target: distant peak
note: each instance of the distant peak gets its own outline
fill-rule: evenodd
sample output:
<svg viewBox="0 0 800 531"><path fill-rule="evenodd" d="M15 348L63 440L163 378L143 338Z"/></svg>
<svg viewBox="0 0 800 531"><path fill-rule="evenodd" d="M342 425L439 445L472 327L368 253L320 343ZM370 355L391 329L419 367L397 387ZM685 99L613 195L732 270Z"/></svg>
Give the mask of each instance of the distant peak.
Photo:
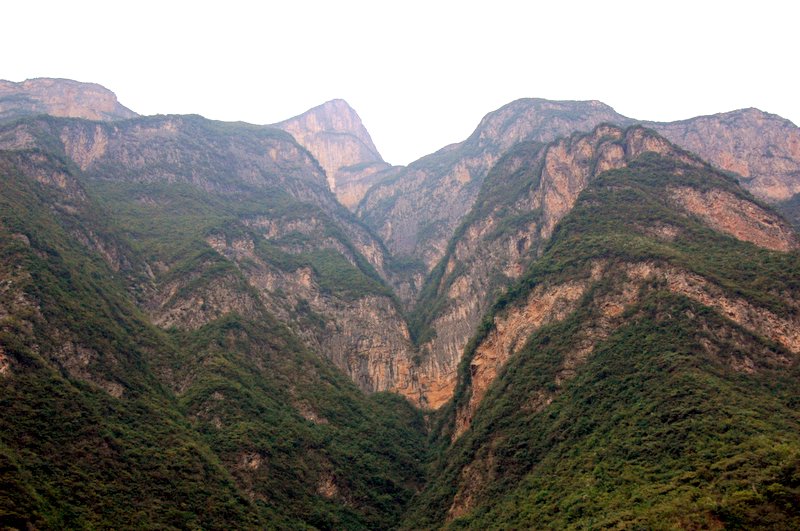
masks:
<svg viewBox="0 0 800 531"><path fill-rule="evenodd" d="M313 135L328 134L347 134L356 138L373 154L376 161L382 161L381 157L361 119L356 111L343 99L332 99L309 110L299 115L279 123L275 125L292 134L301 144L305 144L308 137Z"/></svg>
<svg viewBox="0 0 800 531"><path fill-rule="evenodd" d="M343 99L332 99L309 110L299 115L277 124L282 127L294 124L301 124L305 127L314 129L315 132L348 133L358 136L366 131L357 112Z"/></svg>
<svg viewBox="0 0 800 531"><path fill-rule="evenodd" d="M86 83L68 79L52 78L34 78L19 82L0 80L0 119L35 114L46 114L62 117L71 117L105 121L132 118L139 115L119 103L115 94L107 88L95 83Z"/></svg>

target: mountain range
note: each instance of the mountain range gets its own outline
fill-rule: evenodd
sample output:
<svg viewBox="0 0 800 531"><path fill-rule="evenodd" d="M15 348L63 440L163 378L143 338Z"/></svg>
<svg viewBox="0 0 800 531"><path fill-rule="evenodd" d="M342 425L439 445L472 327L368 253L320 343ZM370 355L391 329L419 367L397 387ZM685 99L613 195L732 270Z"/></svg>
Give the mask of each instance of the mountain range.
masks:
<svg viewBox="0 0 800 531"><path fill-rule="evenodd" d="M751 108L665 124L631 119L596 101L518 100L488 114L468 138L403 167L386 164L356 112L344 100L333 100L275 125L217 122L194 115L138 116L101 86L54 78L0 83L0 406L0 527L12 529L119 528L431 529L436 528L796 528L800 523L800 236L800 128L780 117Z"/></svg>

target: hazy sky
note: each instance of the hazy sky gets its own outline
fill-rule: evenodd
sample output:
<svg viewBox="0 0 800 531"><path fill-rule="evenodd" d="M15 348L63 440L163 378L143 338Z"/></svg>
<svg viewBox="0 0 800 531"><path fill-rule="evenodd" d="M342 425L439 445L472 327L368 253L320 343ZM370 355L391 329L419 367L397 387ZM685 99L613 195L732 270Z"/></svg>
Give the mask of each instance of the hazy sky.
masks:
<svg viewBox="0 0 800 531"><path fill-rule="evenodd" d="M19 0L4 4L0 78L18 81L33 77L62 77L99 83L114 91L122 103L140 113L197 113L214 119L273 124L332 98L344 98L357 110L386 161L401 165L468 136L485 114L517 98L599 99L626 115L642 119L671 120L753 106L800 123L800 94L798 65L800 9L790 1L727 2L681 1L584 1L380 2L282 0L278 2L58 1Z"/></svg>

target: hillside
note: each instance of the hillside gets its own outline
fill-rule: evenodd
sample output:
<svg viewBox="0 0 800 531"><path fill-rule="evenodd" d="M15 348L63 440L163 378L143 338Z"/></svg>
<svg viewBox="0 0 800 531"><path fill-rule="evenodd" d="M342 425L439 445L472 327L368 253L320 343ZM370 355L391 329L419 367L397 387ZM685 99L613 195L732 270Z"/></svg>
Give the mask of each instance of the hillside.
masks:
<svg viewBox="0 0 800 531"><path fill-rule="evenodd" d="M255 130L228 135L221 125L191 117L161 117L113 126L74 120L46 119L18 122L1 131L3 150L0 239L3 256L0 355L3 416L0 443L3 456L0 523L10 527L75 528L119 526L173 527L380 528L390 526L422 481L423 430L420 416L400 397L363 394L327 357L325 344L346 343L347 330L329 329L322 307L381 317L381 311L395 311L385 284L342 231L358 231L357 224L343 228L330 218L349 215L333 200L314 161L283 132ZM261 243L272 221L303 213L315 215L330 227L311 244L298 236L274 243ZM260 248L251 260L239 262L215 251L214 244L252 238ZM288 299L280 277L294 275L320 300ZM358 353L352 371L361 371L364 387L374 385ZM239 155L232 162L213 147ZM259 160L245 157L258 144ZM264 226L243 224L248 218L262 221Z"/></svg>
<svg viewBox="0 0 800 531"><path fill-rule="evenodd" d="M797 378L800 320L800 259L797 236L776 215L753 201L732 179L705 166L647 153L623 169L603 173L581 193L573 210L559 223L543 254L508 293L497 302L466 349L453 404L444 411L435 435L439 449L429 485L417 500L406 524L407 528L556 527L794 527L800 517L797 475L800 464L800 435L796 405L800 394ZM714 208L696 209L698 204L712 204Z"/></svg>
<svg viewBox="0 0 800 531"><path fill-rule="evenodd" d="M652 131L639 127L624 129L605 124L588 133L576 133L548 144L522 143L511 148L490 171L472 208L449 243L445 256L427 280L412 321L412 329L420 346L421 363L419 381L424 400L429 407L438 408L451 398L456 381L456 370L467 342L494 301L540 254L559 220L571 210L579 194L599 174L611 169L622 168L645 152L657 152L691 164L695 161Z"/></svg>
<svg viewBox="0 0 800 531"><path fill-rule="evenodd" d="M387 166L357 114L344 100L333 100L274 126L219 122L194 115L135 116L101 86L58 80L17 83L0 116L0 457L0 528L316 529L563 528L797 528L800 524L800 253L796 127L786 120L752 109L667 124L635 122L601 103L518 99L486 116L469 138L403 167Z"/></svg>
<svg viewBox="0 0 800 531"><path fill-rule="evenodd" d="M0 122L24 116L44 114L61 117L71 117L105 121L126 119L138 116L137 114L119 103L114 93L99 85L92 83L83 83L67 79L38 78L16 83L0 79Z"/></svg>

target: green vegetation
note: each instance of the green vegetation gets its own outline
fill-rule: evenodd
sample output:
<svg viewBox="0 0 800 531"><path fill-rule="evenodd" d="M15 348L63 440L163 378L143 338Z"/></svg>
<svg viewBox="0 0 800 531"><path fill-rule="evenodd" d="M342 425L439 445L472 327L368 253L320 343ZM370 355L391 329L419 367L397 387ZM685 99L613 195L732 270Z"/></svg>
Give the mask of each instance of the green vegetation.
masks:
<svg viewBox="0 0 800 531"><path fill-rule="evenodd" d="M800 230L800 193L793 196L789 199L777 205L778 210L790 221L797 230Z"/></svg>
<svg viewBox="0 0 800 531"><path fill-rule="evenodd" d="M437 454L426 490L415 499L404 525L408 528L448 527L453 528L643 528L724 526L734 528L796 528L800 523L800 396L796 356L776 344L748 332L715 311L672 293L661 283L642 283L639 301L629 308L607 338L601 339L574 377L559 385L555 380L567 356L581 347L581 335L599 325L601 300L623 284L622 264L648 261L698 273L729 292L783 316L793 316L800 289L800 255L770 252L710 230L697 220L680 213L665 194L667 185L720 188L748 198L729 177L708 169L695 169L648 153L627 169L604 173L582 194L574 210L561 222L543 257L534 263L521 282L499 300L466 350L454 402L441 413L432 440ZM573 314L532 334L524 348L508 362L483 399L467 432L450 445L457 407L467 401L470 382L469 364L479 343L493 327L493 315L525 300L534 286L588 278L596 260L607 261L607 275L588 291ZM662 223L678 230L673 240L655 237L648 229ZM754 362L753 372L737 369L744 358ZM537 397L550 397L549 405L535 407ZM449 513L454 506L463 508L458 514Z"/></svg>
<svg viewBox="0 0 800 531"><path fill-rule="evenodd" d="M0 153L0 467L0 528L317 529L540 528L799 528L800 517L800 368L795 354L655 280L637 283L636 302L612 318L602 304L628 284L623 265L642 261L699 275L726 293L784 317L796 318L800 296L800 254L771 252L720 234L677 209L665 192L667 186L721 189L751 201L730 176L647 154L625 169L599 175L523 277L498 300L467 348L453 402L429 419L399 396L382 393L367 396L325 358L307 348L336 315L317 313L310 299L272 287L274 279L307 267L320 294L342 303L367 296L394 296L352 241L371 236L333 200L315 163L303 158L275 163L269 147L294 141L281 131L241 124L227 124L191 117L147 117L117 124L125 149L83 173L64 155L59 136L111 125L41 117L0 126L0 137L18 126L27 126L39 149ZM573 313L536 331L501 370L462 436L453 441L457 412L471 392L470 363L500 314L525 300L532 289L576 280L591 284ZM524 142L511 150L485 179L475 178L466 188L483 185L475 206L451 242L447 255L472 222L493 213L503 220L489 239L499 238L537 217L508 207L539 184L541 144ZM165 330L152 324L164 304L204 299L195 306L213 305L211 288L224 282L233 303L184 327ZM425 324L444 307L438 292L466 267L461 263L446 277L444 260L427 282L411 328L418 343L431 336ZM460 154L449 148L413 166L441 172ZM425 269L415 258L392 259L386 267L410 277ZM563 369L594 333L591 356ZM430 238L446 230L446 223L424 223L420 235ZM462 153L482 153L480 134L460 147ZM592 278L593 265L606 264L603 278ZM577 107L563 111L576 120L583 116Z"/></svg>
<svg viewBox="0 0 800 531"><path fill-rule="evenodd" d="M365 395L327 360L307 350L294 334L258 304L246 317L231 312L195 330L158 330L134 303L152 297L152 283L178 282L177 299L199 293L216 278L234 279L241 294L249 294L241 268L209 247L207 237L252 238L256 254L274 268L309 265L322 291L348 298L389 291L332 217L338 214L295 200L278 185L236 189L229 175L226 189L214 194L190 183L143 179L147 172L83 175L61 155L33 152L0 152L0 364L9 370L0 383L0 528L187 528L369 529L394 527L412 495L423 486L422 459L426 446L422 416L399 396ZM314 216L330 229L309 235L290 234L271 243L244 222L258 217L279 223ZM49 175L63 173L67 188L39 184L28 175ZM298 309L308 324L325 327L307 305ZM153 265L155 279L144 274L144 263ZM274 264L263 248L274 250Z"/></svg>

